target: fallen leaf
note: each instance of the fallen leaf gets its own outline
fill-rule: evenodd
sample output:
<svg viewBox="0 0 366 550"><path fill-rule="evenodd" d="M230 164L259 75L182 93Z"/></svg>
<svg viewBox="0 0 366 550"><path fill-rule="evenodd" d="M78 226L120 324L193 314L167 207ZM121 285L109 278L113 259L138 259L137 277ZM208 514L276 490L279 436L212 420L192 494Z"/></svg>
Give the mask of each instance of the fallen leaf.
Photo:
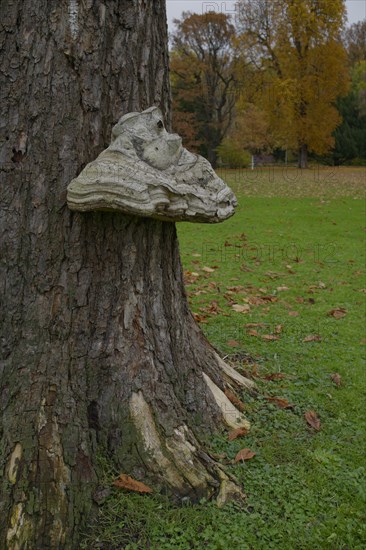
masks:
<svg viewBox="0 0 366 550"><path fill-rule="evenodd" d="M201 315L197 313L193 312L192 314L196 322L203 323L207 323L207 316L205 315Z"/></svg>
<svg viewBox="0 0 366 550"><path fill-rule="evenodd" d="M278 406L280 408L285 409L294 408L295 405L290 403L289 402L288 400L284 398L267 396L264 398L268 401L272 402Z"/></svg>
<svg viewBox="0 0 366 550"><path fill-rule="evenodd" d="M216 270L215 269L205 266L202 269L202 271L204 271L208 273L212 273Z"/></svg>
<svg viewBox="0 0 366 550"><path fill-rule="evenodd" d="M250 310L250 306L247 304L242 305L238 304L233 304L232 307L234 310L235 311L239 313L248 313Z"/></svg>
<svg viewBox="0 0 366 550"><path fill-rule="evenodd" d="M266 302L277 302L278 300L278 298L274 296L269 295L263 296L260 298Z"/></svg>
<svg viewBox="0 0 366 550"><path fill-rule="evenodd" d="M224 392L226 396L232 404L236 407L242 412L245 410L245 406L244 404L234 393L227 389L225 389L225 392Z"/></svg>
<svg viewBox="0 0 366 550"><path fill-rule="evenodd" d="M269 341L273 341L281 339L279 337L279 336L271 334L266 334L268 335L263 335L260 337L264 340Z"/></svg>
<svg viewBox="0 0 366 550"><path fill-rule="evenodd" d="M125 489L131 491L142 493L153 493L152 489L143 483L134 479L126 474L120 474L117 480L113 481L113 485L119 488Z"/></svg>
<svg viewBox="0 0 366 550"><path fill-rule="evenodd" d="M232 431L228 434L228 440L231 441L232 441L240 437L242 437L248 434L248 430L246 428L242 427L240 428L238 428Z"/></svg>
<svg viewBox="0 0 366 550"><path fill-rule="evenodd" d="M235 463L239 462L243 460L249 460L253 458L256 454L256 453L252 451L248 448L243 448L245 449L240 450L235 457L234 462Z"/></svg>
<svg viewBox="0 0 366 550"><path fill-rule="evenodd" d="M339 307L341 308L336 308L329 311L327 315L330 316L331 316L338 320L346 316L347 311L345 308Z"/></svg>
<svg viewBox="0 0 366 550"><path fill-rule="evenodd" d="M307 423L317 431L320 431L320 420L318 416L315 411L309 410L304 413L304 416Z"/></svg>
<svg viewBox="0 0 366 550"><path fill-rule="evenodd" d="M278 288L277 286L277 291L285 291L290 289L286 286L279 286Z"/></svg>
<svg viewBox="0 0 366 550"><path fill-rule="evenodd" d="M237 347L241 344L235 340L229 340L227 343L228 346L231 347Z"/></svg>
<svg viewBox="0 0 366 550"><path fill-rule="evenodd" d="M296 297L296 302L300 303L304 303L305 299L302 297Z"/></svg>
<svg viewBox="0 0 366 550"><path fill-rule="evenodd" d="M247 323L246 325L245 323L245 328L254 328L256 327L265 328L266 324L264 323Z"/></svg>
<svg viewBox="0 0 366 550"><path fill-rule="evenodd" d="M218 302L216 301L212 301L207 311L212 314L216 314L222 311L222 309L218 306Z"/></svg>
<svg viewBox="0 0 366 550"><path fill-rule="evenodd" d="M289 311L288 314L290 316L295 317L299 316L299 313L296 311Z"/></svg>
<svg viewBox="0 0 366 550"><path fill-rule="evenodd" d="M275 329L275 333L278 334L280 334L282 332L283 326L282 324L278 324L280 325L276 325Z"/></svg>
<svg viewBox="0 0 366 550"><path fill-rule="evenodd" d="M338 387L341 386L342 382L341 376L337 373L334 373L330 375L330 376L332 380Z"/></svg>
<svg viewBox="0 0 366 550"><path fill-rule="evenodd" d="M259 337L260 335L257 330L253 329L251 329L247 331L247 334L254 337Z"/></svg>
<svg viewBox="0 0 366 550"><path fill-rule="evenodd" d="M231 297L227 291L223 296L228 302L228 305L232 306L235 302L234 301Z"/></svg>
<svg viewBox="0 0 366 550"><path fill-rule="evenodd" d="M237 286L227 287L227 291L235 293L239 293L244 291L244 287L240 285Z"/></svg>
<svg viewBox="0 0 366 550"><path fill-rule="evenodd" d="M320 341L322 340L321 336L316 334L314 334L308 336L303 339L303 342L307 342Z"/></svg>
<svg viewBox="0 0 366 550"><path fill-rule="evenodd" d="M243 263L240 267L240 270L246 272L253 272L253 269L250 268L244 264Z"/></svg>
<svg viewBox="0 0 366 550"><path fill-rule="evenodd" d="M250 296L249 299L248 298L250 304L257 306L261 305L265 305L267 303L264 297Z"/></svg>
<svg viewBox="0 0 366 550"><path fill-rule="evenodd" d="M187 284L191 284L196 282L198 277L199 277L199 274L194 272L189 271L185 271L184 274L184 283Z"/></svg>
<svg viewBox="0 0 366 550"><path fill-rule="evenodd" d="M266 375L262 378L265 380L269 381L278 380L286 378L286 375L283 373L272 373L267 375Z"/></svg>

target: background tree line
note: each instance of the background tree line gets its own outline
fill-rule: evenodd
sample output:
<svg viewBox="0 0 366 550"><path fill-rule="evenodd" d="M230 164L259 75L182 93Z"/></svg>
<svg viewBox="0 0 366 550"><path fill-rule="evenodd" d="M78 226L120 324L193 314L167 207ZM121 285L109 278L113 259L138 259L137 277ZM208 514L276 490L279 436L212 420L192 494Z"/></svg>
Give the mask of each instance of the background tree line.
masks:
<svg viewBox="0 0 366 550"><path fill-rule="evenodd" d="M269 154L277 160L297 159L301 168L307 168L309 155L319 161L334 164L350 163L363 164L366 160L366 20L346 27L346 10L344 0L240 0L235 20L223 13L211 12L201 15L184 12L180 20L175 20L175 31L172 36L171 61L171 77L175 118L173 122L176 131L184 137L187 146L203 154L214 164L221 163L232 167L248 165L251 155L265 156Z"/></svg>

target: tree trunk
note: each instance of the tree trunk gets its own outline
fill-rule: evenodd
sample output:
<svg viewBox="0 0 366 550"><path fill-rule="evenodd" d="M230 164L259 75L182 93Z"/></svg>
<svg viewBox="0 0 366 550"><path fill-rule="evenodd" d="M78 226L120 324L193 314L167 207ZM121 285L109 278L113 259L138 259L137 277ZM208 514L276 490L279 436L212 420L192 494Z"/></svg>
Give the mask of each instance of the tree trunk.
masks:
<svg viewBox="0 0 366 550"><path fill-rule="evenodd" d="M299 149L299 154L298 167L301 169L307 169L308 167L308 147L306 144L302 144Z"/></svg>
<svg viewBox="0 0 366 550"><path fill-rule="evenodd" d="M167 488L174 495L196 498L218 491L221 482L231 483L219 466L203 452L197 438L202 431L216 430L224 424L234 426L244 423L221 390L230 383L251 386L221 361L197 327L188 309L174 224L107 213L73 213L66 206L66 184L108 144L111 127L123 113L156 105L169 117L167 31L164 1L136 2L112 0L105 4L97 2L2 1L1 153L0 549L50 549L78 548L78 532L92 509L92 496L97 486L96 455L102 453L112 459L120 471L151 484L154 489ZM221 500L226 494L221 483Z"/></svg>

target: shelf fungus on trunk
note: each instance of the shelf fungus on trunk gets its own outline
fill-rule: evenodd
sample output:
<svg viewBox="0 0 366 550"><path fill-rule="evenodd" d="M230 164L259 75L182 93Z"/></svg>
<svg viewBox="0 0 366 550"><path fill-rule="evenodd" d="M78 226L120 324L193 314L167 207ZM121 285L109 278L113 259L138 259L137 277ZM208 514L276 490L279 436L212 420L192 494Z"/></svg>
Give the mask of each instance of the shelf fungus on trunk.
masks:
<svg viewBox="0 0 366 550"><path fill-rule="evenodd" d="M83 211L104 210L174 222L182 221L214 223L222 221L233 215L237 203L233 192L216 174L208 161L201 156L191 153L182 146L181 138L176 134L169 133L165 130L161 111L156 107L152 107L140 113L136 112L125 114L113 128L110 146L84 168L77 178L73 179L68 186L67 199L70 210Z"/></svg>

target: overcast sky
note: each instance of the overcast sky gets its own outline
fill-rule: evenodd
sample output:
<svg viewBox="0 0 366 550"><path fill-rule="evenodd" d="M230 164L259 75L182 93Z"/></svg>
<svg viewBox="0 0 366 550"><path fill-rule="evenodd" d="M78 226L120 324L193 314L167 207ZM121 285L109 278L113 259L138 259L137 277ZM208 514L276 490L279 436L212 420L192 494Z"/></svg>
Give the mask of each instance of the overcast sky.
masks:
<svg viewBox="0 0 366 550"><path fill-rule="evenodd" d="M235 14L235 1L224 1L180 0L166 0L169 31L171 32L173 29L172 19L176 18L180 18L182 11L189 11L202 14L208 11L216 11ZM366 18L366 0L346 0L346 2L348 13L348 23L350 24Z"/></svg>

